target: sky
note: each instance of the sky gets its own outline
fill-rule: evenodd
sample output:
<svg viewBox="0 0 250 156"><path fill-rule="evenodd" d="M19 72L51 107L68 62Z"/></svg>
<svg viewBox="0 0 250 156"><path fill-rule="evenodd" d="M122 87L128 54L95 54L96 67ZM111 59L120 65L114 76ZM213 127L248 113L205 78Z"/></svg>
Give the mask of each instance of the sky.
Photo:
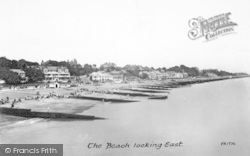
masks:
<svg viewBox="0 0 250 156"><path fill-rule="evenodd" d="M20 0L0 0L0 56L4 56L10 59L24 59L39 62L49 60L55 60L59 61L77 59L80 64L86 63L99 65L108 62L114 62L119 66L123 66L127 64L134 64L152 67L170 67L183 64L187 66L198 67L201 69L214 69L214 68L231 72L246 72L250 73L250 47L249 43L250 39L250 22L248 18L250 14L250 0L178 0L173 1L163 0ZM224 13L231 12L230 21L237 23L234 33L219 37L211 41L205 41L205 37L195 40L191 40L188 36L188 31L191 29L188 24L189 20L193 18L202 17L205 19Z"/></svg>

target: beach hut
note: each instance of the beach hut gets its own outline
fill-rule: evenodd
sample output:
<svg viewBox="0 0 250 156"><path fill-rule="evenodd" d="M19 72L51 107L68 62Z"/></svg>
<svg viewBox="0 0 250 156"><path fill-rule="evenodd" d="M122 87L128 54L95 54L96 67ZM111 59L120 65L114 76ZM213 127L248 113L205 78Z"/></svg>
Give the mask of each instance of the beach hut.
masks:
<svg viewBox="0 0 250 156"><path fill-rule="evenodd" d="M51 83L49 84L49 88L60 88L62 86L57 82L53 83Z"/></svg>
<svg viewBox="0 0 250 156"><path fill-rule="evenodd" d="M5 84L5 80L0 79L0 85Z"/></svg>
<svg viewBox="0 0 250 156"><path fill-rule="evenodd" d="M2 88L3 84L5 84L5 80L0 79L0 91Z"/></svg>

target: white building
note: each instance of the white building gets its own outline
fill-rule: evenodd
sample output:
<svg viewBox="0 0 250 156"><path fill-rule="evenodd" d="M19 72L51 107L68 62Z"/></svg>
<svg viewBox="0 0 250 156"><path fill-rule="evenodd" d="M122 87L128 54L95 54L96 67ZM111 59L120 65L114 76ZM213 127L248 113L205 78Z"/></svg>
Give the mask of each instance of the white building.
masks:
<svg viewBox="0 0 250 156"><path fill-rule="evenodd" d="M108 74L112 75L110 76L114 78L113 79L114 83L122 83L124 79L124 75L123 72L119 71L113 71Z"/></svg>
<svg viewBox="0 0 250 156"><path fill-rule="evenodd" d="M174 77L175 75L175 78L184 78L184 77L182 73L175 73Z"/></svg>
<svg viewBox="0 0 250 156"><path fill-rule="evenodd" d="M60 88L61 87L59 83L55 82L54 83L50 83L49 86L49 88Z"/></svg>
<svg viewBox="0 0 250 156"><path fill-rule="evenodd" d="M149 79L152 80L162 80L162 78L164 75L165 74L158 71L154 71L156 70L152 71L146 71L140 72L141 77L143 74L147 74Z"/></svg>
<svg viewBox="0 0 250 156"><path fill-rule="evenodd" d="M25 78L26 76L24 71L20 69L10 69L10 71L17 73L21 78Z"/></svg>
<svg viewBox="0 0 250 156"><path fill-rule="evenodd" d="M5 80L0 79L0 85L3 84L7 83L5 81Z"/></svg>
<svg viewBox="0 0 250 156"><path fill-rule="evenodd" d="M160 79L164 80L174 78L172 79L179 78L184 78L184 74L183 73L179 73L172 71L168 71L163 73L162 74L162 78Z"/></svg>
<svg viewBox="0 0 250 156"><path fill-rule="evenodd" d="M217 77L219 76L213 73L207 73L207 76L210 77Z"/></svg>
<svg viewBox="0 0 250 156"><path fill-rule="evenodd" d="M70 74L67 68L66 67L52 66L48 66L43 69L43 72L45 76L45 81L48 82L48 81L51 82L61 82L65 83L69 81L70 77Z"/></svg>
<svg viewBox="0 0 250 156"><path fill-rule="evenodd" d="M90 75L92 81L104 82L113 81L113 77L109 74L104 72L94 72L90 74Z"/></svg>
<svg viewBox="0 0 250 156"><path fill-rule="evenodd" d="M9 70L18 74L20 76L21 80L21 81L19 82L24 83L28 82L28 77L26 77L26 75L24 71L20 69L11 69Z"/></svg>

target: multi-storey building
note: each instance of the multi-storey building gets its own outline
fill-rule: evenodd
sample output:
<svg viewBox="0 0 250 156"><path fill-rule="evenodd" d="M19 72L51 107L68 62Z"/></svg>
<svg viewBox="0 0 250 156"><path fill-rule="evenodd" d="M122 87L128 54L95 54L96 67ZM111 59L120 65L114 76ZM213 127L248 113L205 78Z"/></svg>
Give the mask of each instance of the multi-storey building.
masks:
<svg viewBox="0 0 250 156"><path fill-rule="evenodd" d="M113 71L109 73L113 78L113 80L115 83L119 83L123 82L124 78L124 73L120 71Z"/></svg>
<svg viewBox="0 0 250 156"><path fill-rule="evenodd" d="M65 67L53 66L43 67L43 72L45 76L45 81L48 82L60 82L64 83L68 82L70 78L70 74L68 69Z"/></svg>
<svg viewBox="0 0 250 156"><path fill-rule="evenodd" d="M92 81L105 82L111 81L109 82L113 81L113 77L108 73L102 72L92 72L90 76Z"/></svg>

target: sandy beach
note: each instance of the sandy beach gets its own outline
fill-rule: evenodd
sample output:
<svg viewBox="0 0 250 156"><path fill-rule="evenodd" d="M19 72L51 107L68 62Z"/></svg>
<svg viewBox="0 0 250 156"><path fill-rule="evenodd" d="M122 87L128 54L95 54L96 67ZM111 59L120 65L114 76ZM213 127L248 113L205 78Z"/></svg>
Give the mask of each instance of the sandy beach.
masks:
<svg viewBox="0 0 250 156"><path fill-rule="evenodd" d="M75 113L82 112L91 108L98 104L102 102L88 100L84 99L72 99L68 98L72 93L82 95L94 92L100 92L109 90L118 89L125 87L137 87L141 85L158 85L163 84L165 85L171 83L169 82L177 83L177 85L181 85L184 83L188 84L199 83L227 79L229 78L219 78L215 79L201 78L195 79L181 79L161 81L153 80L149 80L138 82L137 81L133 82L117 84L105 83L101 83L97 85L91 84L78 84L78 86L72 87L67 86L59 88L36 88L30 89L8 90L0 91L0 99L5 99L8 97L10 102L0 106L3 107L11 107L12 102L15 98L16 100L21 99L21 102L16 102L14 108L24 108L31 109L34 111L40 111L44 112L45 111L69 113ZM111 95L95 93L95 96L114 96L122 98L126 98L128 97L117 95ZM52 94L52 97L46 98L42 98ZM32 99L28 99L30 100L24 99L28 97ZM39 99L38 97L39 92Z"/></svg>
<svg viewBox="0 0 250 156"><path fill-rule="evenodd" d="M52 112L73 113L80 113L93 107L96 105L101 104L101 102L97 101L79 99L75 99L67 98L71 93L80 92L78 91L82 90L82 94L88 93L88 91L83 91L86 90L97 92L103 91L107 90L118 89L122 87L132 87L139 85L143 83L133 82L130 83L112 84L108 83L97 85L90 84L86 85L84 84L80 84L76 87L49 88L39 88L29 89L9 90L1 91L0 94L0 99L6 99L8 96L10 102L0 106L3 107L11 107L12 101L15 99L21 99L21 102L19 102L15 103L15 108L19 108L32 109L32 111ZM35 100L36 96L39 91L39 96L46 96L52 93L57 96L47 98L43 98ZM25 100L25 96L26 97L34 98L33 99ZM56 97L59 96L66 96L62 98L60 98ZM148 84L150 83L148 82L143 82ZM116 97L122 97L120 96L116 95L118 96Z"/></svg>

